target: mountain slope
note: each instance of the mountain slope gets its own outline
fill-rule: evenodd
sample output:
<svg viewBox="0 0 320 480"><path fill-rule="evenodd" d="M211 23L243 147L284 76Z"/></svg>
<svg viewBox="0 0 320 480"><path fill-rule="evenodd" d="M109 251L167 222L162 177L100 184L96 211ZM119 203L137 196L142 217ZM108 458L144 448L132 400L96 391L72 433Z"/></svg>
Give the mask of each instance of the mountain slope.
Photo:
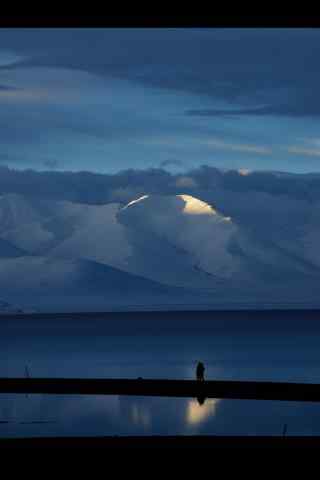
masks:
<svg viewBox="0 0 320 480"><path fill-rule="evenodd" d="M0 292L10 303L27 305L31 308L102 309L114 304L128 304L203 303L210 304L237 302L277 302L285 299L314 301L319 298L320 263L318 245L320 220L317 211L299 218L299 229L293 225L295 217L294 204L282 229L268 232L270 222L261 203L262 215L237 216L237 210L230 205L231 217L224 202L223 209L190 195L145 195L122 206L118 204L90 205L67 202L36 201L28 197L10 194L0 197ZM281 214L273 213L277 226L286 210L278 207ZM276 205L272 205L272 211L276 213Z"/></svg>
<svg viewBox="0 0 320 480"><path fill-rule="evenodd" d="M6 259L0 263L0 289L4 297L10 301L17 299L27 307L32 308L36 307L37 311L57 311L62 308L67 311L90 310L88 311L103 310L113 305L132 305L139 304L144 305L176 303L189 301L197 303L199 296L197 292L168 286L95 262L84 260L72 260L34 256L27 256L11 259ZM208 301L210 297L206 296L204 300Z"/></svg>

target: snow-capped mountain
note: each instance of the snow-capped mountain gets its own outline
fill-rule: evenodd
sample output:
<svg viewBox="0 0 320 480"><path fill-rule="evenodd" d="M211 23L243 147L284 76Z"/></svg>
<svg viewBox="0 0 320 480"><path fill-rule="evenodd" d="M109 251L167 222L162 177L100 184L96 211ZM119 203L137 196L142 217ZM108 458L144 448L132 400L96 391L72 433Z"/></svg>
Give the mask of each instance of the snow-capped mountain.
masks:
<svg viewBox="0 0 320 480"><path fill-rule="evenodd" d="M233 223L230 218L218 213L215 208L200 200L188 195L163 196L155 195L143 197L131 202L119 211L117 217L120 223L126 227L127 233L135 254L128 258L128 269L139 270L144 276L175 284L194 286L211 286L213 278L222 279L229 278L239 267L239 262L233 258L228 249L228 245L237 231L237 227Z"/></svg>
<svg viewBox="0 0 320 480"><path fill-rule="evenodd" d="M0 283L3 296L11 301L18 298L26 307L31 308L36 305L38 311L49 309L50 311L73 310L101 310L114 305L124 306L133 305L185 302L194 292L176 287L170 287L139 276L128 273L115 268L92 261L40 256L24 256L13 259L6 259L0 263Z"/></svg>
<svg viewBox="0 0 320 480"><path fill-rule="evenodd" d="M287 239L284 234L258 236L259 231L247 221L235 215L235 208L230 216L226 207L204 201L191 195L144 195L124 205L117 203L91 205L60 201L38 201L22 195L9 194L0 197L0 287L2 296L6 301L44 310L102 310L111 305L194 303L214 304L218 302L281 301L316 301L318 294L314 289L320 278L318 245L319 219L316 213L305 218L303 231L297 229L296 237Z"/></svg>

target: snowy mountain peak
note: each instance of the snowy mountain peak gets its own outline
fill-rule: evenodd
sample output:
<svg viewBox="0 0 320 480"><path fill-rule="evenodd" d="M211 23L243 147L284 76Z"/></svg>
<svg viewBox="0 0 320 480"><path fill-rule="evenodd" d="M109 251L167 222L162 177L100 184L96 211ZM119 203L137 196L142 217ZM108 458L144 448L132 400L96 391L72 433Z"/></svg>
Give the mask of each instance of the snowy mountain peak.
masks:
<svg viewBox="0 0 320 480"><path fill-rule="evenodd" d="M182 199L185 203L185 206L183 210L184 213L194 215L215 215L217 214L216 210L205 202L204 202L199 199L189 195L181 194L183 195L177 195L177 197Z"/></svg>
<svg viewBox="0 0 320 480"><path fill-rule="evenodd" d="M129 207L146 205L151 206L158 209L165 205L178 208L183 213L193 215L217 215L218 213L213 207L198 198L192 196L187 194L179 194L177 195L144 195L128 203L122 210L128 209Z"/></svg>
<svg viewBox="0 0 320 480"><path fill-rule="evenodd" d="M201 278L204 271L206 276L215 275L221 278L227 278L239 269L239 263L229 251L229 246L238 230L238 226L232 223L230 217L226 217L204 201L187 194L177 195L149 195L132 202L124 208L119 210L117 217L120 224L124 226L127 236L133 248L135 258L129 257L126 268L139 268L139 274L157 281L167 282L169 277L177 285L182 286L201 271ZM160 263L155 262L159 257ZM161 273L165 268L165 274Z"/></svg>
<svg viewBox="0 0 320 480"><path fill-rule="evenodd" d="M142 196L137 199L130 202L124 207L122 208L125 209L145 199L149 197L149 195L144 195Z"/></svg>

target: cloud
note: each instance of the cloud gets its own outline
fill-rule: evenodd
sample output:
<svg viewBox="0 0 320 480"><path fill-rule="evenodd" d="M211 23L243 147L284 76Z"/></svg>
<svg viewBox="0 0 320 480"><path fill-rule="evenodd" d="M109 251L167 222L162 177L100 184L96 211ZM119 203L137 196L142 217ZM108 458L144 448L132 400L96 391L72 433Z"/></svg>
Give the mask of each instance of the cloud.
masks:
<svg viewBox="0 0 320 480"><path fill-rule="evenodd" d="M54 169L58 167L59 166L59 162L57 160L53 159L48 159L43 162L45 166L51 168L49 169Z"/></svg>
<svg viewBox="0 0 320 480"><path fill-rule="evenodd" d="M242 168L244 155L248 156L247 168L273 168L275 164L288 165L288 155L278 158L269 158L271 151L269 145L279 145L279 149L289 145L294 134L294 129L310 133L309 127L303 118L279 128L280 120L272 118L265 123L264 115L289 115L302 116L320 113L320 97L317 86L320 82L318 33L305 31L222 31L213 29L205 32L191 29L164 29L160 31L139 29L60 30L0 31L0 69L1 73L0 100L0 127L3 134L2 151L11 155L13 165L23 164L40 170L49 149L51 157L62 159L65 168L112 172L130 166L143 168L151 164L175 171L185 166L204 162ZM310 154L303 164L292 162L290 168L301 171L313 162ZM14 57L3 54L1 67L1 52L13 52L21 61L9 64ZM218 136L214 144L206 144L206 140ZM220 156L212 159L212 149L216 149ZM242 115L247 115L244 122L235 121Z"/></svg>
<svg viewBox="0 0 320 480"><path fill-rule="evenodd" d="M175 167L183 166L183 162L181 160L171 159L167 159L169 160L165 160L160 163L160 168L170 167L171 166Z"/></svg>
<svg viewBox="0 0 320 480"><path fill-rule="evenodd" d="M268 155L272 154L272 149L268 147L262 146L243 144L238 144L228 143L217 139L212 140L206 141L208 145L213 147L219 149L234 151L239 152L250 153L260 155Z"/></svg>
<svg viewBox="0 0 320 480"><path fill-rule="evenodd" d="M299 155L316 156L320 156L320 149L309 148L301 147L289 147L287 151L292 154Z"/></svg>
<svg viewBox="0 0 320 480"><path fill-rule="evenodd" d="M124 185L124 187L120 187L112 190L111 193L110 197L111 197L113 201L118 202L124 203L128 203L142 195L143 191L142 187L138 188L139 187L133 188L129 186L125 187Z"/></svg>
<svg viewBox="0 0 320 480"><path fill-rule="evenodd" d="M262 102L268 105L257 112L250 108L239 113L307 115L320 113L320 96L318 90L320 75L318 60L320 53L319 32L315 29L244 29L212 29L204 31L200 29L120 29L49 29L35 30L3 29L0 33L3 64L7 64L17 57L31 57L24 60L24 66L52 67L86 71L108 78L117 77L152 87L188 92L226 101L232 105L240 107L239 103L244 98L252 105L256 99L267 98L271 83L274 93L270 98L278 101ZM206 115L224 114L216 110L201 111ZM290 88L296 92L287 99L285 91ZM108 55L103 55L107 48Z"/></svg>
<svg viewBox="0 0 320 480"><path fill-rule="evenodd" d="M3 92L7 92L14 91L18 90L18 89L12 86L0 85L0 93Z"/></svg>
<svg viewBox="0 0 320 480"><path fill-rule="evenodd" d="M231 170L224 171L213 167L204 165L192 170L187 170L182 174L173 174L161 169L125 170L115 174L105 174L82 171L83 172L53 171L17 170L4 166L0 167L0 193L14 193L50 199L75 201L80 203L97 204L112 202L122 202L126 203L140 196L147 194L158 194L162 195L181 194L181 189L192 188L192 195L197 196L203 200L214 204L217 198L224 206L225 201L235 197L235 207L238 200L238 192L246 196L251 192L259 192L259 195L268 194L274 198L278 204L278 210L282 205L282 200L284 196L299 200L310 201L320 200L320 174L281 174L270 172L259 172L251 170L250 175L243 175L243 171Z"/></svg>
<svg viewBox="0 0 320 480"><path fill-rule="evenodd" d="M266 111L260 108L240 109L242 108L235 109L229 108L231 109L221 109L212 108L208 109L190 109L185 111L185 114L191 116L205 116L203 117L210 116L232 116L236 117L241 115L245 115L252 114L258 115L262 113L266 113Z"/></svg>
<svg viewBox="0 0 320 480"><path fill-rule="evenodd" d="M5 67L19 63L24 57L15 53L11 51L7 51L3 50L0 49L0 67Z"/></svg>
<svg viewBox="0 0 320 480"><path fill-rule="evenodd" d="M236 117L240 118L240 116L263 116L267 115L295 117L318 117L320 114L320 95L318 98L316 94L310 97L309 88L302 87L299 92L296 92L296 98L288 101L281 101L267 105L261 106L257 105L252 107L241 108L239 104L235 108L221 109L214 108L202 109L189 109L185 111L185 115L204 117L209 116Z"/></svg>

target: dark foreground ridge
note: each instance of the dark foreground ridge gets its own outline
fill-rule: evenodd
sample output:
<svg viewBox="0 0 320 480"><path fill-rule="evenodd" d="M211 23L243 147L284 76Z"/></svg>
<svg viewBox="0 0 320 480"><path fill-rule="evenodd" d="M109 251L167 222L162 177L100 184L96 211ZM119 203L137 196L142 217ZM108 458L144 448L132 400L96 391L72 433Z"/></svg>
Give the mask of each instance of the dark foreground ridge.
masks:
<svg viewBox="0 0 320 480"><path fill-rule="evenodd" d="M149 319L151 313L153 318L159 318L164 319L171 314L182 318L200 316L208 318L236 316L243 320L248 318L256 320L257 316L264 318L270 318L270 316L279 315L284 318L291 320L294 318L301 318L302 314L314 319L320 319L320 307L309 306L293 302L286 304L265 304L260 306L246 302L241 306L239 301L233 308L226 308L225 303L213 305L209 304L173 304L166 306L162 304L145 306L143 305L127 305L125 309L118 306L105 311L82 311L54 312L6 313L0 313L0 318L12 321L18 319L28 319L51 320L73 320L99 318L107 320L115 318L119 319L124 318L132 319L134 315L136 318Z"/></svg>
<svg viewBox="0 0 320 480"><path fill-rule="evenodd" d="M0 393L33 394L65 394L88 395L127 395L142 396L208 398L231 399L278 400L320 402L320 384L279 382L235 381L221 381L211 380L207 381L185 380L143 379L92 379L70 378L0 378Z"/></svg>
<svg viewBox="0 0 320 480"><path fill-rule="evenodd" d="M306 436L279 437L273 436L204 436L131 436L87 437L44 437L0 439L0 449L7 448L11 449L28 448L42 449L51 448L109 448L141 448L145 449L170 448L199 448L226 449L235 448L248 449L274 448L278 449L293 448L320 448L320 436Z"/></svg>

